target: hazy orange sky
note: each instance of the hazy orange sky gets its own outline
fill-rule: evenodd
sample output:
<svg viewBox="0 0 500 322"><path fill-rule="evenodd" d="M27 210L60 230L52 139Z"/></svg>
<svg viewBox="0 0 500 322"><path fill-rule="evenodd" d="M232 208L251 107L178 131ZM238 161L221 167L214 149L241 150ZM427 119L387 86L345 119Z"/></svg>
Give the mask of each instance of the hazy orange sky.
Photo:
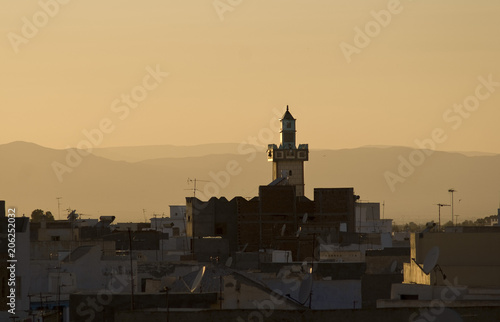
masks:
<svg viewBox="0 0 500 322"><path fill-rule="evenodd" d="M103 119L110 119L115 129L104 137L101 147L112 146L166 144L183 145L224 142L241 142L269 125L275 107L284 111L287 103L297 120L299 143L309 143L311 148L347 148L368 145L399 145L415 147L415 139L430 138L434 128L442 128L448 137L436 147L440 150L468 150L500 153L500 108L500 29L500 2L491 0L402 1L315 1L277 0L133 1L59 0L43 0L52 16L45 13L37 1L4 0L0 14L1 51L0 70L0 92L3 122L0 128L0 144L21 140L55 148L75 147L83 137L82 131L96 128ZM127 115L112 109L113 102L142 84L148 67L170 73ZM470 105L470 110L453 111L453 105L465 103ZM347 56L341 48L356 48Z"/></svg>

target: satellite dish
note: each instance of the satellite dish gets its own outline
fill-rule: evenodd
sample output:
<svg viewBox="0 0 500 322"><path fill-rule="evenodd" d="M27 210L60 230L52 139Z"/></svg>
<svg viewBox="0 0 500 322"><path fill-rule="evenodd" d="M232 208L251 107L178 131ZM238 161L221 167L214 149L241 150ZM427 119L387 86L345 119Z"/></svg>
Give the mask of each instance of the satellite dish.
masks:
<svg viewBox="0 0 500 322"><path fill-rule="evenodd" d="M436 267L439 256L439 247L435 246L428 252L425 258L423 265L423 269L424 273L428 275L432 270Z"/></svg>
<svg viewBox="0 0 500 322"><path fill-rule="evenodd" d="M398 262L397 264L397 260L394 260L391 265L390 270L391 274L392 272L396 272Z"/></svg>
<svg viewBox="0 0 500 322"><path fill-rule="evenodd" d="M305 278L301 283L301 285L299 291L299 302L303 305L305 304L309 297L312 289L312 276L311 274L307 274Z"/></svg>
<svg viewBox="0 0 500 322"><path fill-rule="evenodd" d="M300 227L299 227L296 233L296 237L298 238L301 232L302 228Z"/></svg>
<svg viewBox="0 0 500 322"><path fill-rule="evenodd" d="M234 258L230 257L226 260L225 266L227 267L231 267L233 259Z"/></svg>
<svg viewBox="0 0 500 322"><path fill-rule="evenodd" d="M204 275L205 271L205 267L204 265L198 273L194 281L190 290L191 293L193 293L200 284Z"/></svg>
<svg viewBox="0 0 500 322"><path fill-rule="evenodd" d="M305 223L307 222L308 217L308 213L305 213L302 219L302 222Z"/></svg>
<svg viewBox="0 0 500 322"><path fill-rule="evenodd" d="M246 249L248 245L248 243L246 243L241 251L241 252L245 252Z"/></svg>
<svg viewBox="0 0 500 322"><path fill-rule="evenodd" d="M283 224L281 231L281 235L283 238L286 228L286 224Z"/></svg>

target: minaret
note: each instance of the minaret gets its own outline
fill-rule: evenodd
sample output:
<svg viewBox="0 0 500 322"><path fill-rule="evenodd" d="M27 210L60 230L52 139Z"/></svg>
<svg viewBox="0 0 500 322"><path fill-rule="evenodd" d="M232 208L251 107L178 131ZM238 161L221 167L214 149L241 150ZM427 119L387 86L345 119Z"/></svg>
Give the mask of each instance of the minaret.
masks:
<svg viewBox="0 0 500 322"><path fill-rule="evenodd" d="M288 184L296 186L296 196L304 196L304 161L308 161L308 144L300 144L297 149L296 142L296 121L291 114L287 105L286 112L280 120L281 124L280 135L280 144L278 148L275 144L269 144L267 152L268 160L273 162L272 176L273 180L283 177L288 178Z"/></svg>

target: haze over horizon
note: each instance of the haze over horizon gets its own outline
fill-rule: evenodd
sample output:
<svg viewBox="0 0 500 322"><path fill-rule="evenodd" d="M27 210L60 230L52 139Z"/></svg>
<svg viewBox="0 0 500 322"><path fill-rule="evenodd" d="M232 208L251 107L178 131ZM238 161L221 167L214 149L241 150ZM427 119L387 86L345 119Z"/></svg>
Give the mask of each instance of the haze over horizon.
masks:
<svg viewBox="0 0 500 322"><path fill-rule="evenodd" d="M244 162L247 151L279 142L279 120L288 105L297 122L297 144L309 144L310 151L327 150L334 154L350 148L354 156L365 147L404 147L461 153L474 156L499 155L500 120L500 4L492 1L410 0L312 2L305 4L299 0L247 1L207 1L196 5L183 1L150 0L146 4L111 0L104 3L93 0L85 1L43 0L39 2L6 1L0 15L0 31L3 35L0 86L4 122L0 128L0 145L21 141L59 150L48 158L42 177L52 183L51 205L62 188L77 187L82 174L92 175L86 164L96 165L103 175L122 164L87 158L74 173L65 172L71 182L60 184L51 164L56 161L66 165L64 148L92 149L120 159L118 152L103 149L143 147L149 157L129 159L137 163L162 154L145 147L176 146L164 157L171 159L185 147L203 147L187 157L220 153L238 154ZM400 207L414 192L427 205L423 212L433 214L435 210L431 204L448 200L447 189L458 186L455 182L485 190L474 174L479 171L487 183L487 199L478 199L484 214L498 202L499 187L493 180L498 172L488 159L466 159L437 152L432 156L401 148L390 154L379 154L379 164L364 159L366 187L357 169L349 167L359 161L350 154L341 168L337 159L317 159L306 164L306 189L312 189L316 183L329 187L352 186L373 201L384 201L383 189L392 199L404 192ZM267 184L268 177L264 159L258 165L247 165L244 176L253 179L251 187L246 187L243 178L235 190L255 189L258 184ZM40 169L37 163L17 168L19 175L8 178L20 186ZM190 172L176 173L162 164L164 179L176 175L173 185L183 185ZM134 167L133 172L155 180L154 171L141 164ZM438 185L445 195L432 199L424 185ZM201 166L200 178L220 169L216 162ZM338 171L326 180L320 173L331 168ZM256 168L266 172L260 179L251 177ZM125 172L118 171L110 180L124 180ZM441 181L431 180L428 175L440 176L441 172L447 172ZM162 196L155 192L144 196L145 201ZM107 183L96 177L85 184ZM231 146L210 150L206 144ZM175 186L178 201L184 187ZM408 161L415 165L415 171L402 164ZM321 172L309 171L321 163ZM442 161L460 162L460 174L457 165ZM389 190L395 186L402 187L395 192Z"/></svg>

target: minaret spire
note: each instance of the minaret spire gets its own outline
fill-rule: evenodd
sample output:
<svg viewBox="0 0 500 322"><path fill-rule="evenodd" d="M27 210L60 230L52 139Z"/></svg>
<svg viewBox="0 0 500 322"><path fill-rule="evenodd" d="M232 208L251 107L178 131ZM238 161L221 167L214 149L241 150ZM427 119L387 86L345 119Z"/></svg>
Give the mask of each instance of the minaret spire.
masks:
<svg viewBox="0 0 500 322"><path fill-rule="evenodd" d="M296 196L304 196L304 162L308 160L308 144L296 144L296 120L289 111L289 105L286 106L286 111L280 120L281 124L280 135L280 143L279 147L275 144L269 144L267 149L268 161L273 161L273 181L281 177L287 177L288 184L296 186Z"/></svg>

